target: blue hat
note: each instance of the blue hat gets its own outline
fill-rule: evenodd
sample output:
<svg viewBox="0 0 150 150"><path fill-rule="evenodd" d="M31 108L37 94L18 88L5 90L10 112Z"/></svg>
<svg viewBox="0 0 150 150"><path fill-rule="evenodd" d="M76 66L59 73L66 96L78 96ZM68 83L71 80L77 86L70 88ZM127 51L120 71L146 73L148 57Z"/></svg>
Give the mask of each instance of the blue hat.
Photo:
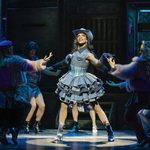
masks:
<svg viewBox="0 0 150 150"><path fill-rule="evenodd" d="M12 41L8 40L4 40L0 42L0 47L7 47L12 46L13 42L12 44Z"/></svg>
<svg viewBox="0 0 150 150"><path fill-rule="evenodd" d="M93 35L91 31L87 29L83 28L79 28L81 29L77 29L72 31L74 35L75 36L76 36L80 33L84 33L88 38L89 41L91 42L93 39Z"/></svg>

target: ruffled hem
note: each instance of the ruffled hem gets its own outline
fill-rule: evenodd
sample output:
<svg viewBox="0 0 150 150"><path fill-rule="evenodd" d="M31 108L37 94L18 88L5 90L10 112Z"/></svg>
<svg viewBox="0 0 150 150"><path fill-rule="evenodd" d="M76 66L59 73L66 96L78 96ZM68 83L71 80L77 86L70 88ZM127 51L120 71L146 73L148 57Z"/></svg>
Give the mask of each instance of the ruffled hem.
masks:
<svg viewBox="0 0 150 150"><path fill-rule="evenodd" d="M87 73L82 76L74 76L69 73L64 74L59 80L58 84L56 85L58 86L55 92L56 93L59 95L61 101L63 101L67 103L72 102L70 101L81 103L86 101L92 102L90 101L95 101L99 98L105 93L104 90L103 84L102 80L93 75L94 74Z"/></svg>

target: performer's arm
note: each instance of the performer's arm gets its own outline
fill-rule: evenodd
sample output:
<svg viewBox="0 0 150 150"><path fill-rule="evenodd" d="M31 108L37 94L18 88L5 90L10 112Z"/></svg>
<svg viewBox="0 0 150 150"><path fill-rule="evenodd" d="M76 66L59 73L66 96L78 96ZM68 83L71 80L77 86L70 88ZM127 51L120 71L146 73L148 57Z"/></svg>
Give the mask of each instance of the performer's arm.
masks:
<svg viewBox="0 0 150 150"><path fill-rule="evenodd" d="M134 61L131 62L131 63L123 65L119 64L116 64L115 61L110 58L109 57L108 61L111 67L111 69L110 74L111 74L120 79L121 79L125 80L134 78L138 73L139 68L140 64L138 62Z"/></svg>
<svg viewBox="0 0 150 150"><path fill-rule="evenodd" d="M52 53L50 53L49 56L45 56L43 59L35 60L37 61L32 61L28 59L25 59L19 56L16 56L12 57L16 59L15 60L14 62L12 58L12 62L16 64L17 67L18 65L18 69L23 70L21 71L26 71L30 72L35 71L41 71L45 69L46 68L46 64L49 62L51 57L52 57ZM11 61L10 62L11 64Z"/></svg>
<svg viewBox="0 0 150 150"><path fill-rule="evenodd" d="M88 59L97 69L101 71L108 72L109 70L110 69L99 60L96 58L95 57L92 53L89 53L87 57L87 61Z"/></svg>
<svg viewBox="0 0 150 150"><path fill-rule="evenodd" d="M106 81L106 85L107 84L110 86L115 87L119 87L121 89L126 88L126 81L122 82L116 83L112 81Z"/></svg>
<svg viewBox="0 0 150 150"><path fill-rule="evenodd" d="M46 67L43 71L42 69L42 73L46 74L44 75L53 76L58 76L61 72L61 70L55 70L57 71L52 70L51 71L52 67Z"/></svg>
<svg viewBox="0 0 150 150"><path fill-rule="evenodd" d="M70 63L72 58L72 54L68 54L65 59L51 66L54 70L59 69L60 70L65 68L69 66Z"/></svg>
<svg viewBox="0 0 150 150"><path fill-rule="evenodd" d="M65 68L69 66L68 65L65 60L65 59L55 64L50 66L51 68L55 70L59 69L60 70Z"/></svg>

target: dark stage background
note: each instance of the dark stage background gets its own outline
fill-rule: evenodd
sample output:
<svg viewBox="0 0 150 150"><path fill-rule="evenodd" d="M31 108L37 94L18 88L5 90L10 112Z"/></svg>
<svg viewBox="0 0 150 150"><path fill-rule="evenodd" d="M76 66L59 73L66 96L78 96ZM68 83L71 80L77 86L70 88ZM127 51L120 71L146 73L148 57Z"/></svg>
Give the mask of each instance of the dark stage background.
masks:
<svg viewBox="0 0 150 150"><path fill-rule="evenodd" d="M63 59L70 51L72 44L72 36L71 31L74 29L83 27L91 30L94 35L94 39L93 43L95 52L99 58L103 52L109 52L115 54L118 63L128 63L134 55L138 55L138 42L143 39L146 40L150 40L150 13L148 12L143 13L141 10L146 9L150 10L150 2L135 0L69 0L0 0L0 31L1 37L5 36L6 37L14 42L14 49L17 54L21 55L25 43L30 40L34 40L38 42L40 47L39 53L39 57L42 57L50 51L52 51L53 55L50 65ZM117 129L124 128L128 128L126 123L123 121L124 105L128 98L129 94L122 90L108 87L105 84L106 93L99 101L106 112L112 124L113 128ZM63 70L62 74L57 77L50 77L43 74L40 84L41 89L44 95L46 106L46 110L42 122L43 128L54 128L57 126L59 107L60 102L56 94L54 93L58 79L67 70ZM84 129L91 128L89 114L82 113L79 117L80 127ZM89 70L98 76L105 82L105 80L113 80L119 82L118 79L97 71L94 67ZM69 112L66 128L70 128L72 116ZM98 128L101 128L100 124Z"/></svg>

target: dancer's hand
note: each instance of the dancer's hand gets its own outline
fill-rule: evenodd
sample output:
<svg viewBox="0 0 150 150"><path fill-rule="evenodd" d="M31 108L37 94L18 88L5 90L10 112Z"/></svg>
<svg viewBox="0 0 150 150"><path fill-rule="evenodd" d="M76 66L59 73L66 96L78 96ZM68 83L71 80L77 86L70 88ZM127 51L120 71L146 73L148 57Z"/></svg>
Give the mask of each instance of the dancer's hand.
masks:
<svg viewBox="0 0 150 150"><path fill-rule="evenodd" d="M36 65L37 71L41 71L45 69L47 64L50 60L50 59L52 56L52 52L50 52L49 55L44 57L43 59L37 60Z"/></svg>
<svg viewBox="0 0 150 150"><path fill-rule="evenodd" d="M107 60L111 68L114 69L116 64L115 61L114 57L111 57L107 58Z"/></svg>
<svg viewBox="0 0 150 150"><path fill-rule="evenodd" d="M45 61L42 63L47 64L50 60L50 59L53 55L51 51L48 56L46 56L48 55L44 56L43 60Z"/></svg>

